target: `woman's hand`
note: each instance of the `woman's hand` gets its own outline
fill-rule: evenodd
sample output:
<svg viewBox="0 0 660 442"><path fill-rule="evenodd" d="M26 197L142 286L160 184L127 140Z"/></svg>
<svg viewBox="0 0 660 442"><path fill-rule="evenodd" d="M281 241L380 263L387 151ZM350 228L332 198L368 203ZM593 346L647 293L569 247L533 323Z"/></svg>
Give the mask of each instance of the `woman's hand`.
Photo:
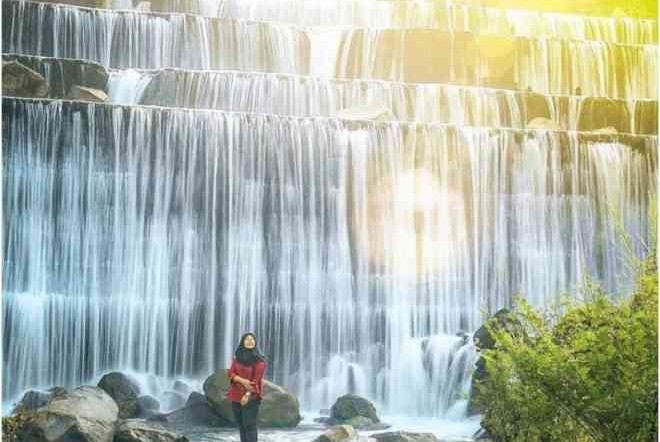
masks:
<svg viewBox="0 0 660 442"><path fill-rule="evenodd" d="M241 406L245 406L248 403L250 395L250 392L246 392L241 398L240 402Z"/></svg>
<svg viewBox="0 0 660 442"><path fill-rule="evenodd" d="M252 393L256 393L256 386L253 381L248 381L243 384L246 389L250 392Z"/></svg>

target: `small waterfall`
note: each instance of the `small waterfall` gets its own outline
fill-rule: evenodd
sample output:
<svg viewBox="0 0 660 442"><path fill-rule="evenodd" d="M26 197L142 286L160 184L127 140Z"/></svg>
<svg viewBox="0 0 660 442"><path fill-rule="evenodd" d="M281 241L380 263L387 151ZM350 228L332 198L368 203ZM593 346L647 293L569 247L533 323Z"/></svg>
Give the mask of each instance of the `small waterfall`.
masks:
<svg viewBox="0 0 660 442"><path fill-rule="evenodd" d="M10 398L28 385L74 384L110 368L123 367L164 376L203 376L228 359L238 332L255 323L258 334L270 337L266 350L276 368L271 379L292 387L310 409L326 407L330 396L350 385L383 404L383 411L405 412L400 394L410 388L425 401L414 409L423 414L456 412L458 396L468 381L471 352L461 346L455 331L472 331L480 324L483 304L491 311L508 304L512 293L526 292L534 305L545 305L557 294L576 286L586 268L617 293L630 285L629 275L621 274L621 254L610 212L618 214L640 249L650 230L646 216L657 165L657 137L606 136L395 122L363 122L212 111L147 108L5 99L3 103L6 144L4 208L4 322L7 335L4 369L14 375L2 392ZM407 384L408 363L424 368L425 375ZM303 366L307 376L294 376Z"/></svg>
<svg viewBox="0 0 660 442"><path fill-rule="evenodd" d="M108 95L111 103L115 104L134 105L142 102L142 98L146 88L150 84L151 78L149 74L141 73L135 70L130 69L128 70L111 72L108 81Z"/></svg>

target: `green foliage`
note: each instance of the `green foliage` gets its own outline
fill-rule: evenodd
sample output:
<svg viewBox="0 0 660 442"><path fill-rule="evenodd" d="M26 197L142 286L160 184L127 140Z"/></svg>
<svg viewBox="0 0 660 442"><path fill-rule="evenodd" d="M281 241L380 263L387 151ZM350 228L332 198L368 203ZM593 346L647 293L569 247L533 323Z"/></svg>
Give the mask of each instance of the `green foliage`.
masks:
<svg viewBox="0 0 660 442"><path fill-rule="evenodd" d="M658 277L654 252L640 268L637 287L631 297L619 302L612 301L596 284L587 286L590 296L582 301L565 301L564 314L558 317L548 316L536 311L522 297L516 297L513 314L523 326L523 333L512 334L487 324L496 342L495 348L484 352L487 376L474 387L478 390L477 402L483 413L482 425L488 430L496 441L516 442L593 441L649 442L657 440L658 372Z"/></svg>
<svg viewBox="0 0 660 442"><path fill-rule="evenodd" d="M17 439L17 435L27 420L30 416L30 412L20 412L8 417L2 417L2 438L3 442L16 442L18 438Z"/></svg>

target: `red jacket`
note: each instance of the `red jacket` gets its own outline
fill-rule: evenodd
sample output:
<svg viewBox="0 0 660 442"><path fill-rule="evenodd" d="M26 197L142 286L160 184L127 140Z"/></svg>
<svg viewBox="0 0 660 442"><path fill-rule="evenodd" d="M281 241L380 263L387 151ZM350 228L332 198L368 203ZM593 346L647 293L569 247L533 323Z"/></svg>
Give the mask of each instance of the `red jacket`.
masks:
<svg viewBox="0 0 660 442"><path fill-rule="evenodd" d="M228 371L228 377L230 378L231 385L227 393L227 397L232 401L239 402L247 390L240 382L231 382L232 376L237 375L251 381L257 392L251 393L251 399L263 399L263 375L268 364L263 360L259 360L252 366L241 364L235 357Z"/></svg>

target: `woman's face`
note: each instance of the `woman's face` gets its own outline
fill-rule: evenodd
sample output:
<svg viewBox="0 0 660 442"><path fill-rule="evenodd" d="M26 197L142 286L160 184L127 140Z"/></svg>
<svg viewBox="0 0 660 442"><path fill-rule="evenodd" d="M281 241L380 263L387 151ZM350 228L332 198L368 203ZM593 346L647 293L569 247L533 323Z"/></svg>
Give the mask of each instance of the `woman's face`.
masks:
<svg viewBox="0 0 660 442"><path fill-rule="evenodd" d="M246 349L251 349L255 347L256 343L256 342L255 338L251 335L248 335L244 338L243 345Z"/></svg>

